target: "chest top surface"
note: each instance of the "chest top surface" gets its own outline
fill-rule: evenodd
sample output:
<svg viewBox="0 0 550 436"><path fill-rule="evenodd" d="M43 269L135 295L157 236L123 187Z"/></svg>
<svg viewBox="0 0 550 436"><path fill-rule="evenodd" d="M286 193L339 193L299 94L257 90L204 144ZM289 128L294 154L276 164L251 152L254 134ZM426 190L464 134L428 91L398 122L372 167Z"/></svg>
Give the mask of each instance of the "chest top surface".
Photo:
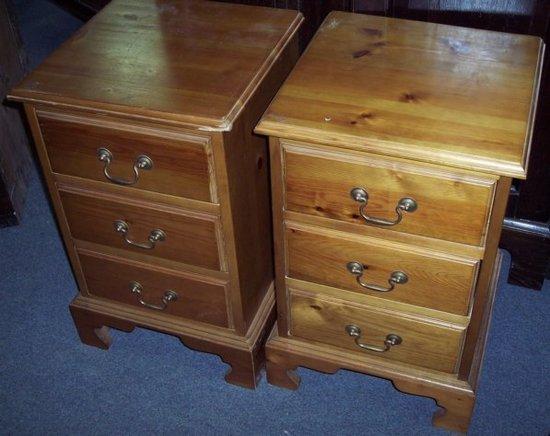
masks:
<svg viewBox="0 0 550 436"><path fill-rule="evenodd" d="M266 113L256 130L260 133L298 140L308 140L366 151L521 178L525 176L544 45L539 38L397 19L333 12L328 16Z"/></svg>
<svg viewBox="0 0 550 436"><path fill-rule="evenodd" d="M52 103L72 107L85 107L107 112L128 114L138 117L164 119L207 126L222 130L228 128L256 86L301 22L302 15L294 11L193 0L114 0L31 73L9 96L14 100Z"/></svg>

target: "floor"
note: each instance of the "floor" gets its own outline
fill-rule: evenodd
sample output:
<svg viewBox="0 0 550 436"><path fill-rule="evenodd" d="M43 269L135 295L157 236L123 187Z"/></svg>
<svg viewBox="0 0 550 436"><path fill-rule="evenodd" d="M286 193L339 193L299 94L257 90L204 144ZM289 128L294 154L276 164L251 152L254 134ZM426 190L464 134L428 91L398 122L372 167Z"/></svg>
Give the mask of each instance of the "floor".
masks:
<svg viewBox="0 0 550 436"><path fill-rule="evenodd" d="M68 305L77 290L39 174L34 173L22 225L0 230L0 432L4 434L66 434L101 435L106 434L297 435L324 434L353 435L448 434L431 426L429 418L436 404L430 399L401 394L388 381L345 371L330 376L301 368L302 383L299 391L289 391L270 386L263 380L255 392L223 383L226 367L217 356L190 351L175 338L139 329L130 334L113 331L114 343L108 352L80 344L68 311ZM550 431L550 281L546 281L542 291L537 292L506 284L505 279L510 259L506 255L470 433L474 435L547 435ZM46 0L16 0L22 35L32 65L36 65L82 24Z"/></svg>

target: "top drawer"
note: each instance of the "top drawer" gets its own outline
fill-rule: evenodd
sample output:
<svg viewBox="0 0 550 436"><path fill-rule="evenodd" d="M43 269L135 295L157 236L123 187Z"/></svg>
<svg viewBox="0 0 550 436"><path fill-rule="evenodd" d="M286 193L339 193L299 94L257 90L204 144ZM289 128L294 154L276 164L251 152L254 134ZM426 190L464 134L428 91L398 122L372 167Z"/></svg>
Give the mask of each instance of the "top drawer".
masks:
<svg viewBox="0 0 550 436"><path fill-rule="evenodd" d="M491 208L496 178L463 172L456 172L430 165L422 165L396 159L382 158L351 152L342 153L320 147L311 148L283 143L283 160L285 179L285 206L287 210L364 225L388 228L396 231L474 245L484 245L487 222Z"/></svg>
<svg viewBox="0 0 550 436"><path fill-rule="evenodd" d="M209 202L217 202L214 193L214 184L210 179L211 170L208 138L197 137L175 132L121 124L110 121L98 121L75 117L43 112L39 112L38 117L42 135L51 164L52 170L57 173L127 186L133 188ZM100 150L104 160L100 160Z"/></svg>

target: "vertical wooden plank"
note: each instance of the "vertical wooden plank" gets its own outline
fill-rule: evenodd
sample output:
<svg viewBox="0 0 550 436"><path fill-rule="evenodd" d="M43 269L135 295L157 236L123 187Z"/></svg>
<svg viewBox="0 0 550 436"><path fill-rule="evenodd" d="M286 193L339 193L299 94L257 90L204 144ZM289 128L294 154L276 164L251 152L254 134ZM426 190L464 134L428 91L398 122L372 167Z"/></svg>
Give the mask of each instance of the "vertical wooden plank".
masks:
<svg viewBox="0 0 550 436"><path fill-rule="evenodd" d="M483 333L483 318L489 296L488 293L498 252L498 248L508 196L512 179L507 177L503 177L499 179L496 189L491 216L489 224L486 242L485 253L482 261L475 292L475 298L471 316L470 324L467 332L459 372L459 378L463 380L468 380L477 347L484 342L482 338Z"/></svg>
<svg viewBox="0 0 550 436"><path fill-rule="evenodd" d="M288 306L289 302L285 280L286 272L286 261L284 235L284 168L282 158L282 149L278 138L270 137L269 140L271 167L272 208L273 224L274 251L275 271L275 285L277 305L277 322L279 335L285 338L289 333L289 315Z"/></svg>
<svg viewBox="0 0 550 436"><path fill-rule="evenodd" d="M222 133L212 133L211 138L213 160L220 207L220 220L222 224L223 246L225 253L227 265L227 270L229 274L229 302L228 300L229 311L231 315L229 320L230 326L234 328L238 334L244 335L246 332L246 325L242 309L242 304L237 256L235 241L234 223L233 221L231 201L229 189L229 177L226 164L225 149L224 139Z"/></svg>
<svg viewBox="0 0 550 436"><path fill-rule="evenodd" d="M233 125L231 131L223 133L225 168L228 179L228 196L225 201L229 201L231 212L235 253L239 279L240 303L239 309L242 313L244 329L249 327L273 280L273 272L271 216L269 177L269 154L267 138L253 133L254 127L298 58L298 38L296 33L289 41L271 68L248 101L245 108Z"/></svg>
<svg viewBox="0 0 550 436"><path fill-rule="evenodd" d="M41 165L56 217L58 225L73 272L81 293L87 295L88 293L85 280L75 246L72 240L69 228L55 181L46 149L42 136L36 112L35 107L29 104L25 104L24 107L35 144L36 149Z"/></svg>

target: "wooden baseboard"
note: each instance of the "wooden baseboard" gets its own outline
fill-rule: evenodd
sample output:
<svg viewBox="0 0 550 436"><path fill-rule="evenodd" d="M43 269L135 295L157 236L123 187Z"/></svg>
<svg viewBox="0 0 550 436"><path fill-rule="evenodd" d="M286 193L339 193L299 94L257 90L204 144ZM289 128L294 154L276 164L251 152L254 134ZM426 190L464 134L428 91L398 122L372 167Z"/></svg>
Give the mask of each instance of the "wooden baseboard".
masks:
<svg viewBox="0 0 550 436"><path fill-rule="evenodd" d="M256 314L246 335L242 336L229 329L188 320L174 316L169 316L159 313L146 313L143 309L103 299L91 297L86 297L80 294L71 302L71 307L99 314L130 323L138 327L146 328L180 337L185 336L193 337L208 342L221 342L226 346L249 351L253 349L266 327L266 323L275 307L273 284L271 284ZM267 329L271 328L270 324Z"/></svg>
<svg viewBox="0 0 550 436"><path fill-rule="evenodd" d="M433 417L433 424L448 429L463 432L467 431L473 410L476 390L483 359L501 264L502 255L498 252L488 293L487 304L475 353L468 380L460 380L456 374L449 374L385 359L363 352L358 358L358 353L321 344L308 342L299 338L279 336L275 325L266 345L267 371L268 381L272 384L289 389L297 389L301 379L293 372L297 367L301 366L327 373L334 373L341 369L346 369L391 380L395 387L402 392L433 398L439 407Z"/></svg>
<svg viewBox="0 0 550 436"><path fill-rule="evenodd" d="M81 340L85 344L108 350L111 344L109 328L113 328L127 332L133 331L135 327L147 328L178 337L184 345L195 350L218 355L230 368L225 377L226 382L252 389L257 387L265 360L264 346L271 328L275 322L275 304L273 284L271 284L246 334L241 336L233 330L187 320L175 316L152 312L103 299L86 297L79 294L70 305L70 310Z"/></svg>

